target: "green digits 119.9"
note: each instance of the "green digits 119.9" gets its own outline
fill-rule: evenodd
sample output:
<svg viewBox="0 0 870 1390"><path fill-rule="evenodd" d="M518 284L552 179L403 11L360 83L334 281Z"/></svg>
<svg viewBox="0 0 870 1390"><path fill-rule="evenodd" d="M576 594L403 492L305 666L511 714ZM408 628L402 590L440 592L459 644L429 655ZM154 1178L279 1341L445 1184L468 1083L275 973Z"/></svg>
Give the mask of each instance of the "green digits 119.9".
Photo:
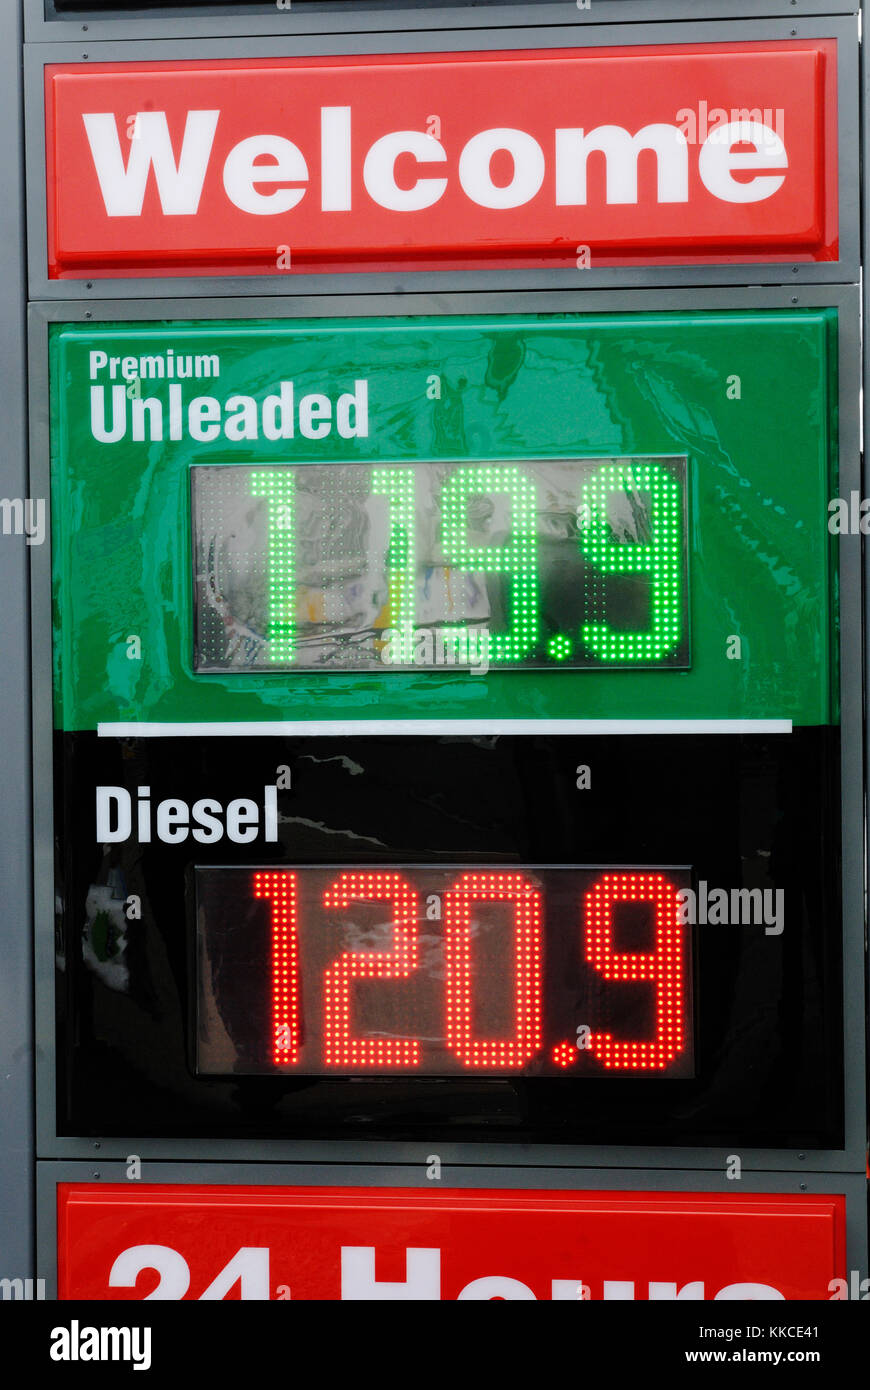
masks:
<svg viewBox="0 0 870 1390"><path fill-rule="evenodd" d="M589 561L604 574L648 574L650 586L650 626L644 632L616 630L606 623L584 623L581 630L582 642L603 662L648 663L658 660L675 647L681 639L683 596L682 592L681 491L677 478L656 462L612 462L599 467L582 485L580 510L586 523L579 530L580 545ZM626 524L622 527L608 516L608 502L617 496L627 504ZM632 541L618 537L619 530L633 534L647 530L649 539Z"/></svg>
<svg viewBox="0 0 870 1390"><path fill-rule="evenodd" d="M514 465L458 468L446 481L442 493L442 547L446 560L460 570L473 573L506 573L512 576L511 599L511 627L508 633L490 635L488 656L491 662L519 662L537 643L539 623L536 516L536 495L533 483ZM468 539L468 503L472 496L495 496L508 495L511 503L511 529L508 543L496 546L472 546ZM458 637L458 629L446 629L445 638Z"/></svg>
<svg viewBox="0 0 870 1390"><path fill-rule="evenodd" d="M332 642L333 669L345 669L342 644L359 632L382 632L381 611L367 613L366 576L383 565L387 583L386 665L406 668L416 663L418 603L437 564L466 576L505 575L506 631L492 632L488 624L501 601L479 591L480 618L449 625L447 608L433 619L445 651L462 651L472 635L490 665L517 666L534 662L542 641L542 596L554 582L568 598L554 608L567 614L578 597L581 611L546 642L550 661L575 664L652 665L676 651L684 639L686 604L685 541L683 534L684 483L660 461L634 458L601 462L576 460L576 481L567 482L548 464L481 463L453 467L443 479L434 505L440 560L430 553L424 573L418 554L416 468L411 465L374 467L357 494L339 470L333 476L339 491L347 486L352 530L359 551L357 572L340 570L330 579L335 547L327 526L319 540L321 581L347 610L346 636L332 617L318 640ZM291 465L251 470L247 494L267 500L266 572L268 665L279 668L298 662L299 617L296 611L296 471ZM579 568L569 531L561 561L543 560L539 544L570 498L578 486L579 549L587 565ZM383 543L363 526L354 527L351 496L381 497L388 503ZM628 606L608 590L607 576L629 580ZM360 669L378 659L355 645L347 647ZM319 534L306 524L307 546ZM635 576L647 577L638 590ZM375 544L378 555L363 553Z"/></svg>

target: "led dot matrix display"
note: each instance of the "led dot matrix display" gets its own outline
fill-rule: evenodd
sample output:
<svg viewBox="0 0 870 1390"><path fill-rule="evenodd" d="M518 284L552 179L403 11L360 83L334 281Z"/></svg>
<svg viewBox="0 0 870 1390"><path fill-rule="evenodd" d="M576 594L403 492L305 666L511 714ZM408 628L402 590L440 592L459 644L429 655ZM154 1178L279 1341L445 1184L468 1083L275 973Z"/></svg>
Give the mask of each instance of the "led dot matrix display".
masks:
<svg viewBox="0 0 870 1390"><path fill-rule="evenodd" d="M450 867L330 868L305 866L280 869L202 868L196 870L198 965L197 1069L206 1073L280 1073L286 1075L598 1075L687 1076L693 1068L691 935L680 919L680 890L690 885L689 871L534 867Z"/></svg>
<svg viewBox="0 0 870 1390"><path fill-rule="evenodd" d="M688 667L690 650L686 516L686 460L680 457L496 462L426 462L377 466L357 464L276 464L270 467L198 466L191 469L194 565L194 670L200 672L327 670L346 671L468 668L478 674L494 669Z"/></svg>

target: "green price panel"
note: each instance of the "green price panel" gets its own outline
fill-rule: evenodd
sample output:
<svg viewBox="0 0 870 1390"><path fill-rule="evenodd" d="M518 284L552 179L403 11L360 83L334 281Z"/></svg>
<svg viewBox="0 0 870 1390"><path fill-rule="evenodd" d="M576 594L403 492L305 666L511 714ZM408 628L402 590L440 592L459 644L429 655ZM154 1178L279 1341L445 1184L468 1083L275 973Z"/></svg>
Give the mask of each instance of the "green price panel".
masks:
<svg viewBox="0 0 870 1390"><path fill-rule="evenodd" d="M383 721L498 721L743 720L822 724L836 721L834 569L826 506L837 484L833 437L835 312L796 310L724 313L59 325L51 333L56 722L70 731L105 725L285 721L383 725Z"/></svg>

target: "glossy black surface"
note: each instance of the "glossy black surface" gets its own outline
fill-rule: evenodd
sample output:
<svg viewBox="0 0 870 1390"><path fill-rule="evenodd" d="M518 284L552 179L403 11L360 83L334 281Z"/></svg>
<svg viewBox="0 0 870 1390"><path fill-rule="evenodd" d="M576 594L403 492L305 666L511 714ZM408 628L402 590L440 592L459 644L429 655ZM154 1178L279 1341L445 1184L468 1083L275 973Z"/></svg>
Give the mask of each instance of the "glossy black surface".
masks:
<svg viewBox="0 0 870 1390"><path fill-rule="evenodd" d="M842 993L837 730L821 728L774 736L697 736L302 739L100 739L89 733L57 735L57 804L73 808L67 827L58 827L58 893L64 905L58 924L58 1128L62 1134L92 1135L326 1138L835 1147L842 1143ZM381 863L692 865L696 881L730 889L755 887L784 893L781 934L770 934L763 925L698 925L695 929L696 1077L667 1081L554 1078L302 1079L196 1076L192 1066L194 932L186 894L192 864ZM139 845L130 840L103 848L95 843L95 785L150 786L151 800L249 797L258 802L281 764L291 768L292 787L278 792L279 843ZM122 903L132 894L141 898L142 920L125 921ZM589 766L589 789L577 789L578 767Z"/></svg>

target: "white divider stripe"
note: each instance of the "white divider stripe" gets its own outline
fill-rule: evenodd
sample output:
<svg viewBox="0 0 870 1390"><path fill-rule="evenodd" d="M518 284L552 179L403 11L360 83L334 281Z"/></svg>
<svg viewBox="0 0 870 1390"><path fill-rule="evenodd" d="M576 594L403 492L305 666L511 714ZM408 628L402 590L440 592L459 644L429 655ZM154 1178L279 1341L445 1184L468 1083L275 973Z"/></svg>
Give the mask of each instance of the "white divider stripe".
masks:
<svg viewBox="0 0 870 1390"><path fill-rule="evenodd" d="M184 737L357 736L391 734L400 736L526 734L672 735L677 734L791 734L793 726L789 719L606 720L446 720L166 722L100 722L97 727L98 737L122 737L156 738Z"/></svg>

